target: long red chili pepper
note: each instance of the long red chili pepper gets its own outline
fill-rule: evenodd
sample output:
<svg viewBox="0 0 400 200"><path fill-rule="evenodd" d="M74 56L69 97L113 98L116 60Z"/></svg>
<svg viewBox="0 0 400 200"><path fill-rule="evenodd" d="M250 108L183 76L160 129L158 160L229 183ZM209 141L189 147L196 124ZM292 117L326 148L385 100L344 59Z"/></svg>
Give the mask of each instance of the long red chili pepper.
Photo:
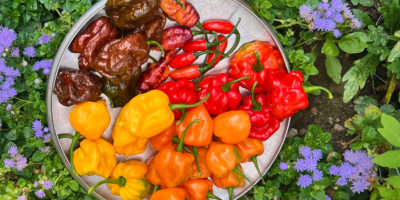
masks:
<svg viewBox="0 0 400 200"><path fill-rule="evenodd" d="M206 60L206 64L211 64L215 56L217 56L216 60L212 66L216 66L222 58L222 55L220 54L217 55L213 53L214 54L209 54ZM227 48L228 44L228 40L225 41L219 44L219 51L224 52ZM221 35L219 36L218 37L218 41L223 41L221 40L225 39L225 36ZM214 46L210 49L212 50L216 50L216 46Z"/></svg>
<svg viewBox="0 0 400 200"><path fill-rule="evenodd" d="M219 36L218 37L218 41L211 43L210 43L205 40L201 40L191 41L186 44L183 48L184 51L204 51L206 50L214 47L213 51L214 50L216 45L226 44L227 46L227 40L220 42L218 42L226 38L226 37L221 35ZM224 50L220 50L221 52L225 51L226 48L226 46ZM223 39L220 39L221 38Z"/></svg>
<svg viewBox="0 0 400 200"><path fill-rule="evenodd" d="M218 33L227 34L231 32L233 30L234 26L231 22L224 20L212 20L210 21L204 22L203 25L204 29L210 31L214 31Z"/></svg>
<svg viewBox="0 0 400 200"><path fill-rule="evenodd" d="M194 51L192 52L186 52L182 54L179 55L172 60L169 65L172 68L177 68L177 69L185 67L190 65L196 61L198 57L205 54L212 53L222 54L224 56L230 57L229 56L222 52L216 51L208 51L200 52Z"/></svg>
<svg viewBox="0 0 400 200"><path fill-rule="evenodd" d="M170 73L170 77L175 80L185 79L190 80L197 78L201 75L200 68L200 66L198 65L190 65L192 66L185 67L174 71Z"/></svg>

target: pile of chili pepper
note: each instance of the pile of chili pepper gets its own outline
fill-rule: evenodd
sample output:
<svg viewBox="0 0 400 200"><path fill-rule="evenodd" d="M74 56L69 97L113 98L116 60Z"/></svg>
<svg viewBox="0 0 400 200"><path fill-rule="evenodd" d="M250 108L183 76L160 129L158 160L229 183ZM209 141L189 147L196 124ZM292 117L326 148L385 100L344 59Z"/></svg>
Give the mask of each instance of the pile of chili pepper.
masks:
<svg viewBox="0 0 400 200"><path fill-rule="evenodd" d="M62 104L68 106L75 105L69 116L70 123L75 130L75 134L60 134L59 138L72 138L69 155L72 168L75 175L95 175L105 178L87 190L90 195L100 184L107 184L112 194L121 196L125 200L143 199L149 196L151 200L189 200L222 199L213 194L213 185L227 190L231 200L233 189L244 185L246 181L252 184L243 171L241 163L253 161L255 170L262 176L257 157L264 153L264 141L269 139L279 128L282 121L308 106L307 93L325 89L331 97L330 91L318 86L303 86L303 76L299 71L285 72L285 64L281 53L269 43L258 41L246 43L236 51L240 40L240 34L238 30L240 19L234 24L225 20L212 20L201 23L199 14L193 6L185 0L147 0L140 3L135 1L109 0L105 6L110 18L102 17L95 21L73 41L71 51L81 54L79 61L81 70L60 72L56 82L57 86L55 92ZM100 98L101 88L113 105L122 108L112 128L112 143L102 138L111 121L106 102ZM117 154L125 156L137 155L146 151L149 142L157 153L146 162L133 160L117 163ZM221 60L230 58L230 71L207 77L206 73L216 67ZM158 60L149 55L150 50L159 50L162 57ZM167 18L179 24L163 30ZM144 71L140 66L147 62L149 58L154 61L148 63ZM100 73L103 81L96 75L90 73L91 70ZM234 41L230 48L228 42L234 34ZM239 92L240 87L249 92ZM120 38L121 32L125 36Z"/></svg>

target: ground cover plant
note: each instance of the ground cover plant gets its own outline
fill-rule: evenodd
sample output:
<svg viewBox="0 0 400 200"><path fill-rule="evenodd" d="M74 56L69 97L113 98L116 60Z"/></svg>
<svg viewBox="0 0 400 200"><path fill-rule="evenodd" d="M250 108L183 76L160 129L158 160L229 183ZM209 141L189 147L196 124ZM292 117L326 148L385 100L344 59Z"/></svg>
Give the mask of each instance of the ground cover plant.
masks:
<svg viewBox="0 0 400 200"><path fill-rule="evenodd" d="M400 0L321 0L247 0L257 14L271 24L283 44L292 69L303 72L308 85L326 85L334 94L335 98L331 101L323 94L319 96L310 96L310 108L297 115L306 119L300 124L294 116L292 131L276 161L265 176L255 187L242 198L258 200L273 199L400 199L400 116L397 83L400 76ZM0 0L0 154L0 199L93 199L71 176L63 165L52 144L46 122L45 91L53 57L65 35L74 23L96 1L84 0ZM340 109L344 110L340 117L336 118L335 112ZM327 104L334 104L325 110L320 108Z"/></svg>

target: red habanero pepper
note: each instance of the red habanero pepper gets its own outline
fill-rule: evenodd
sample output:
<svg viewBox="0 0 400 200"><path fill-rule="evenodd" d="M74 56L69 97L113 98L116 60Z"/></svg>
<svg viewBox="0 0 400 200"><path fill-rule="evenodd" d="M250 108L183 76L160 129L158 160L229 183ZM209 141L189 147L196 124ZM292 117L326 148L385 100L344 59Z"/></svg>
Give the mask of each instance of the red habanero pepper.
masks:
<svg viewBox="0 0 400 200"><path fill-rule="evenodd" d="M213 67L217 65L222 58L222 55L220 54L217 55L213 53L214 54L209 54L206 60L206 61L207 64L211 64L215 56L217 56L216 60L213 65ZM225 52L225 51L227 48L228 44L228 40L225 40L225 41L219 44L219 48L218 48L220 52ZM219 36L218 37L218 41L225 39L225 36L221 35ZM214 47L211 47L211 50L216 50L216 46L212 46Z"/></svg>
<svg viewBox="0 0 400 200"><path fill-rule="evenodd" d="M291 116L301 109L305 109L308 105L308 99L306 94L318 90L322 90L328 93L329 98L333 98L332 94L326 88L319 86L303 86L303 76L301 72L297 71L293 71L289 73L283 70L274 70L270 69L272 70L267 70L266 74L268 78L265 86L268 90L267 95L267 105L271 108L272 114L276 117L281 121Z"/></svg>
<svg viewBox="0 0 400 200"><path fill-rule="evenodd" d="M259 84L255 90L256 93L264 92L268 90L265 87L265 82L267 78L266 70L271 69L282 69L284 68L282 56L280 54L276 54L273 46L265 42L256 41L250 43L244 44L234 56L230 63L231 69L229 73L232 78L240 78L244 76L248 76L252 77L248 80L244 80L240 82L241 86L249 90L250 90L255 82L259 82Z"/></svg>
<svg viewBox="0 0 400 200"><path fill-rule="evenodd" d="M179 69L176 70L170 73L170 77L175 80L185 79L187 80L191 80L200 77L201 73L200 71L201 69L199 65L193 65Z"/></svg>
<svg viewBox="0 0 400 200"><path fill-rule="evenodd" d="M204 22L203 25L204 29L210 31L214 31L218 33L227 34L231 32L233 30L234 26L231 22L224 20L209 20L211 21Z"/></svg>
<svg viewBox="0 0 400 200"><path fill-rule="evenodd" d="M177 26L176 26L165 29L164 31L163 31L161 44L165 50L172 50L178 48L182 48L187 42L192 41L193 37L192 32L189 28Z"/></svg>
<svg viewBox="0 0 400 200"><path fill-rule="evenodd" d="M239 84L238 82L244 79L248 79L250 77L244 77L237 80L233 80L233 79L229 77L227 73L222 73L216 76L205 77L204 79L200 81L199 86L198 99L204 99L208 92L211 94L209 99L203 103L207 110L211 115L217 115L227 111L236 109L240 103L242 98L241 94L239 91Z"/></svg>
<svg viewBox="0 0 400 200"><path fill-rule="evenodd" d="M278 130L280 125L279 121L272 113L271 109L268 105L267 98L265 94L261 93L255 97L254 93L254 89L258 83L257 81L253 86L251 94L245 97L243 103L238 109L246 111L249 114L251 122L251 129L249 137L257 139L264 141L266 140L274 133Z"/></svg>
<svg viewBox="0 0 400 200"><path fill-rule="evenodd" d="M188 104L192 104L197 102L197 96L194 83L188 80L183 79L175 82L173 81L166 82L157 88L167 94L172 104L178 104L183 103ZM182 111L178 109L174 110L173 110L175 117L175 119L180 119L182 115Z"/></svg>
<svg viewBox="0 0 400 200"><path fill-rule="evenodd" d="M171 61L169 65L171 68L175 68L177 69L185 67L190 65L196 61L199 56L210 53L215 53L222 54L227 57L229 56L225 54L225 53L217 51L207 51L199 52L196 51L192 52L186 52L177 56Z"/></svg>

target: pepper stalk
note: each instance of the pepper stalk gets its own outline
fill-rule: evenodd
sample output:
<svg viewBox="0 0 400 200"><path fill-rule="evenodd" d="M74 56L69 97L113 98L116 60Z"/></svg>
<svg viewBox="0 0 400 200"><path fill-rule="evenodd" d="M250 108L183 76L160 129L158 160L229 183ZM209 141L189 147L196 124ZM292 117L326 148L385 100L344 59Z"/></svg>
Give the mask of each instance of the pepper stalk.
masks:
<svg viewBox="0 0 400 200"><path fill-rule="evenodd" d="M74 167L73 162L73 152L75 148L76 144L77 144L80 137L81 136L80 133L76 132L75 135L65 134L60 134L58 135L59 139L66 138L72 139L71 145L70 146L69 155L70 159L71 167L73 174L77 176L78 175Z"/></svg>
<svg viewBox="0 0 400 200"><path fill-rule="evenodd" d="M106 183L109 184L116 184L120 186L121 187L125 186L127 181L126 180L124 177L120 176L119 179L111 180L108 179L100 181L101 182L98 182L89 188L88 193L89 195L92 194L93 191L99 186Z"/></svg>
<svg viewBox="0 0 400 200"><path fill-rule="evenodd" d="M234 80L233 80L222 85L222 91L227 92L229 92L231 88L231 86L235 83L239 82L246 79L250 79L250 76L245 76L247 77L242 77L238 79Z"/></svg>
<svg viewBox="0 0 400 200"><path fill-rule="evenodd" d="M203 103L210 97L210 93L208 93L205 98L200 101L193 104L169 104L169 106L171 110L180 109L190 108L195 107L202 104Z"/></svg>
<svg viewBox="0 0 400 200"><path fill-rule="evenodd" d="M260 111L262 110L262 106L259 102L255 100L255 89L258 84L258 81L256 81L253 85L251 92L252 109L254 111Z"/></svg>
<svg viewBox="0 0 400 200"><path fill-rule="evenodd" d="M160 43L154 40L149 40L145 43L150 46L151 44L155 45L160 49L161 53L161 57L164 57L165 56L165 52L164 49Z"/></svg>
<svg viewBox="0 0 400 200"><path fill-rule="evenodd" d="M184 147L183 143L184 139L185 136L189 128L195 123L199 123L200 121L201 120L197 119L193 121L185 128L185 129L182 135L177 147L176 146L176 151L183 153Z"/></svg>
<svg viewBox="0 0 400 200"><path fill-rule="evenodd" d="M312 86L303 85L303 90L304 88L305 93L312 93L319 90L325 91L328 95L328 98L331 99L333 98L333 96L331 92L326 88L321 86L317 86L311 85Z"/></svg>

